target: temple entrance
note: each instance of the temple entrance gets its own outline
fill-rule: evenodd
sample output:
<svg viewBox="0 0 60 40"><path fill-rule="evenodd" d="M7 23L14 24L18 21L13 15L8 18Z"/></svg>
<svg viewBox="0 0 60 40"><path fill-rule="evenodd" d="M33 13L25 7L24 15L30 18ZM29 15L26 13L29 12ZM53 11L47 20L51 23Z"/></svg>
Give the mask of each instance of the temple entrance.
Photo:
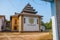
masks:
<svg viewBox="0 0 60 40"><path fill-rule="evenodd" d="M18 31L17 28L17 26L14 26L14 31Z"/></svg>

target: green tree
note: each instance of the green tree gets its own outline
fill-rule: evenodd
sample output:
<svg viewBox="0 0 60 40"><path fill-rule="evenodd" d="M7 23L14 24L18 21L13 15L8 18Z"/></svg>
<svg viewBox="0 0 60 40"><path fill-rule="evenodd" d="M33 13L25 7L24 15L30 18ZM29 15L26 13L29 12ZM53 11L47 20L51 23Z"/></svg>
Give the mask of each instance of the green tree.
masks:
<svg viewBox="0 0 60 40"><path fill-rule="evenodd" d="M52 29L52 20L50 18L50 22L45 23L46 30L47 29Z"/></svg>
<svg viewBox="0 0 60 40"><path fill-rule="evenodd" d="M52 20L50 20L49 24L49 28L52 29Z"/></svg>
<svg viewBox="0 0 60 40"><path fill-rule="evenodd" d="M44 26L45 26L46 29L52 29L52 20L50 18L50 22L43 23L45 22L41 21L41 25Z"/></svg>
<svg viewBox="0 0 60 40"><path fill-rule="evenodd" d="M41 20L41 25L44 26L45 26L44 22L42 21Z"/></svg>

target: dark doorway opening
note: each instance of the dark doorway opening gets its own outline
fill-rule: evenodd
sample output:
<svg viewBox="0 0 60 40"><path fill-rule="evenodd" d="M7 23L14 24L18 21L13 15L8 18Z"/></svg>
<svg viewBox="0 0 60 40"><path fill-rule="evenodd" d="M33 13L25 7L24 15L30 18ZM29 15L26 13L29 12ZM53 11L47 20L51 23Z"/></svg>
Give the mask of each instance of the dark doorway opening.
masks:
<svg viewBox="0 0 60 40"><path fill-rule="evenodd" d="M17 31L17 26L14 26L14 31Z"/></svg>

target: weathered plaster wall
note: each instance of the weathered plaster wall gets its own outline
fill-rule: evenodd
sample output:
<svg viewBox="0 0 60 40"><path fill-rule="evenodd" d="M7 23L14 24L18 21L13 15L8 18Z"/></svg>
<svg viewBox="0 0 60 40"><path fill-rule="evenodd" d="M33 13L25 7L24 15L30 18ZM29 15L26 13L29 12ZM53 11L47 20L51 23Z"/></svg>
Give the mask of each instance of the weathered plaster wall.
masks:
<svg viewBox="0 0 60 40"><path fill-rule="evenodd" d="M25 20L25 22L23 26L23 31L39 31L39 24L37 24L37 21L38 17L33 17L34 21L33 25L32 23L31 25L29 22L30 17L28 16L24 16ZM32 17L31 16L31 18L32 18ZM32 20L31 19L31 21L32 21Z"/></svg>

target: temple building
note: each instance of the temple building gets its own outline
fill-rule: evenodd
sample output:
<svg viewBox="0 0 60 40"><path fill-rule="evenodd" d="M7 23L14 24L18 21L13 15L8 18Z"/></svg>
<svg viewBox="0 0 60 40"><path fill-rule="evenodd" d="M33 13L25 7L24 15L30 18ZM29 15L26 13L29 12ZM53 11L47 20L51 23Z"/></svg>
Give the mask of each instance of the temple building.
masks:
<svg viewBox="0 0 60 40"><path fill-rule="evenodd" d="M6 27L6 23L5 20L6 20L4 15L0 15L0 31L4 31Z"/></svg>
<svg viewBox="0 0 60 40"><path fill-rule="evenodd" d="M13 15L10 17L11 25L11 30L13 31L26 32L40 32L41 31L40 26L41 28L41 20L42 16L36 14L38 13L35 11L36 10L32 8L34 7L30 7L32 6L28 3L24 8L21 13L15 13L15 15Z"/></svg>

